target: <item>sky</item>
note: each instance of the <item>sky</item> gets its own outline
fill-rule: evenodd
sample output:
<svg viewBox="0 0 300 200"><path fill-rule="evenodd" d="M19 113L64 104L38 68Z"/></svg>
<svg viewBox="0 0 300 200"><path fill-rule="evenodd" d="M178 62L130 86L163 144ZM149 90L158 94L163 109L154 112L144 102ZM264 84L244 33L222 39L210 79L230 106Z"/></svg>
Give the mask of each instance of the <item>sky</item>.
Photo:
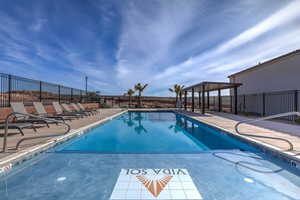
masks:
<svg viewBox="0 0 300 200"><path fill-rule="evenodd" d="M199 0L25 0L0 0L0 72L36 79L82 89L84 88L84 77L88 75L88 88L109 95L121 95L138 82L150 84L143 94L155 96L170 96L169 88L176 84L188 86L203 81L228 81L227 76L231 74L265 61L300 48L300 0Z"/></svg>

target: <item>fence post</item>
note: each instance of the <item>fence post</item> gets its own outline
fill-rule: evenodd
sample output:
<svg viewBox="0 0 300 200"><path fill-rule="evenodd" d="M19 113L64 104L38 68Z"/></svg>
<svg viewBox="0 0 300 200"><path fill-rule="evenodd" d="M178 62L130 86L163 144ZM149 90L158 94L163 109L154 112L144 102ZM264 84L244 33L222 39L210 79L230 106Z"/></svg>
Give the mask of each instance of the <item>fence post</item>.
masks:
<svg viewBox="0 0 300 200"><path fill-rule="evenodd" d="M82 103L82 90L80 90L80 103Z"/></svg>
<svg viewBox="0 0 300 200"><path fill-rule="evenodd" d="M243 98L243 112L246 112L246 95L244 93Z"/></svg>
<svg viewBox="0 0 300 200"><path fill-rule="evenodd" d="M191 109L193 113L194 111L194 88L192 88L192 109Z"/></svg>
<svg viewBox="0 0 300 200"><path fill-rule="evenodd" d="M221 93L221 89L218 89L218 112L221 112L222 110L222 102Z"/></svg>
<svg viewBox="0 0 300 200"><path fill-rule="evenodd" d="M61 100L61 87L62 86L58 85L58 101L60 104Z"/></svg>
<svg viewBox="0 0 300 200"><path fill-rule="evenodd" d="M210 107L210 94L208 90L207 92L207 107L208 111Z"/></svg>
<svg viewBox="0 0 300 200"><path fill-rule="evenodd" d="M184 109L187 110L187 91L184 91L184 103L185 101L184 105Z"/></svg>
<svg viewBox="0 0 300 200"><path fill-rule="evenodd" d="M294 95L294 111L297 112L298 110L298 105L299 107L298 102L298 90L295 90ZM294 120L296 121L298 118L299 117L295 117Z"/></svg>
<svg viewBox="0 0 300 200"><path fill-rule="evenodd" d="M230 101L230 113L233 113L233 103L231 94L229 95Z"/></svg>
<svg viewBox="0 0 300 200"><path fill-rule="evenodd" d="M298 110L298 90L295 90L294 95L294 111L297 112Z"/></svg>
<svg viewBox="0 0 300 200"><path fill-rule="evenodd" d="M11 75L8 75L8 104L10 107L11 103Z"/></svg>
<svg viewBox="0 0 300 200"><path fill-rule="evenodd" d="M294 99L295 103L295 112L297 112L299 108L298 101L298 90L295 90L295 101Z"/></svg>
<svg viewBox="0 0 300 200"><path fill-rule="evenodd" d="M73 101L73 88L71 88L71 104Z"/></svg>
<svg viewBox="0 0 300 200"><path fill-rule="evenodd" d="M201 92L198 92L198 105L200 111L201 109Z"/></svg>
<svg viewBox="0 0 300 200"><path fill-rule="evenodd" d="M42 100L42 81L40 81L39 86L39 99L41 103Z"/></svg>
<svg viewBox="0 0 300 200"><path fill-rule="evenodd" d="M237 115L238 115L238 88L236 85L234 88L234 114Z"/></svg>
<svg viewBox="0 0 300 200"><path fill-rule="evenodd" d="M265 106L265 93L262 94L263 99L262 97L263 105L262 117L263 115L264 117L266 113Z"/></svg>

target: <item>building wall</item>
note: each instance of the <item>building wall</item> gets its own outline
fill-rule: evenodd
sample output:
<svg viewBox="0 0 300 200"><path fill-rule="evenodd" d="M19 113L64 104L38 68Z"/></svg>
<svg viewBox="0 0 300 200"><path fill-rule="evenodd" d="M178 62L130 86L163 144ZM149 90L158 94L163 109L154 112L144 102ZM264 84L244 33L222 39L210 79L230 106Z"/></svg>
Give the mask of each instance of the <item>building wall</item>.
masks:
<svg viewBox="0 0 300 200"><path fill-rule="evenodd" d="M259 93L280 91L293 90L300 90L300 52L297 53L273 62L264 64L255 69L238 74L237 73L234 77L230 77L230 82L241 83L244 84L238 88L238 94L250 94Z"/></svg>

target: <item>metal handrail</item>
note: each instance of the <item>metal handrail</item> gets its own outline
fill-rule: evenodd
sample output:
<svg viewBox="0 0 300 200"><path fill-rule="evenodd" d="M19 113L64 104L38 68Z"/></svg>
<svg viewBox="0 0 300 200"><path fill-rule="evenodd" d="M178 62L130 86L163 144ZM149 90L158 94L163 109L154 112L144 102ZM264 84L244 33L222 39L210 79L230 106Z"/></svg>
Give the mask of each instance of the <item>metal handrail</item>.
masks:
<svg viewBox="0 0 300 200"><path fill-rule="evenodd" d="M67 129L63 134L53 134L49 135L33 136L20 139L16 145L16 149L17 151L19 146L23 141L27 140L41 138L52 137L59 136L67 134L70 130L71 129L70 125L66 123L63 121L53 119L44 117L36 116L37 115L28 114L17 112L12 112L6 117L5 122L5 129L3 141L3 152L5 152L7 147L7 140L8 130L9 118L12 116L20 115L24 116L28 116L34 118L43 120L48 121L50 121L63 124L64 125L68 128Z"/></svg>
<svg viewBox="0 0 300 200"><path fill-rule="evenodd" d="M296 115L300 117L300 112L286 112L288 113L283 113L269 116L255 119L254 120L252 119L239 122L235 125L235 131L240 135L254 137L265 138L270 139L274 139L283 141L288 143L290 147L289 148L287 151L292 151L293 149L293 145L289 140L282 138L266 136L255 135L251 134L244 134L239 132L238 126L245 123L251 123L265 120L278 118L280 117L284 117L294 115Z"/></svg>

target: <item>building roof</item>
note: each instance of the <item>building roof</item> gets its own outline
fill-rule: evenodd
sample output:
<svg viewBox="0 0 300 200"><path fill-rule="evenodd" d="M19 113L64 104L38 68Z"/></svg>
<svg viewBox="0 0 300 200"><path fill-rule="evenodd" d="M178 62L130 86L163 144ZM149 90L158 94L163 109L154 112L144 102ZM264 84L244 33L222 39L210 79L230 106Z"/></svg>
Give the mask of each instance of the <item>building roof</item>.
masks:
<svg viewBox="0 0 300 200"><path fill-rule="evenodd" d="M264 66L268 64L270 64L281 61L281 60L286 59L286 58L297 54L300 53L300 49L299 49L297 50L296 50L286 54L280 56L267 61L254 66L241 71L230 75L227 77L229 78L243 73L255 70L260 67Z"/></svg>
<svg viewBox="0 0 300 200"><path fill-rule="evenodd" d="M241 86L242 85L241 83L237 83L221 82L209 82L205 81L188 87L182 89L182 91L184 91L191 92L193 88L194 90L194 92L202 92L204 87L204 92L208 91L212 91L224 89L228 89Z"/></svg>

